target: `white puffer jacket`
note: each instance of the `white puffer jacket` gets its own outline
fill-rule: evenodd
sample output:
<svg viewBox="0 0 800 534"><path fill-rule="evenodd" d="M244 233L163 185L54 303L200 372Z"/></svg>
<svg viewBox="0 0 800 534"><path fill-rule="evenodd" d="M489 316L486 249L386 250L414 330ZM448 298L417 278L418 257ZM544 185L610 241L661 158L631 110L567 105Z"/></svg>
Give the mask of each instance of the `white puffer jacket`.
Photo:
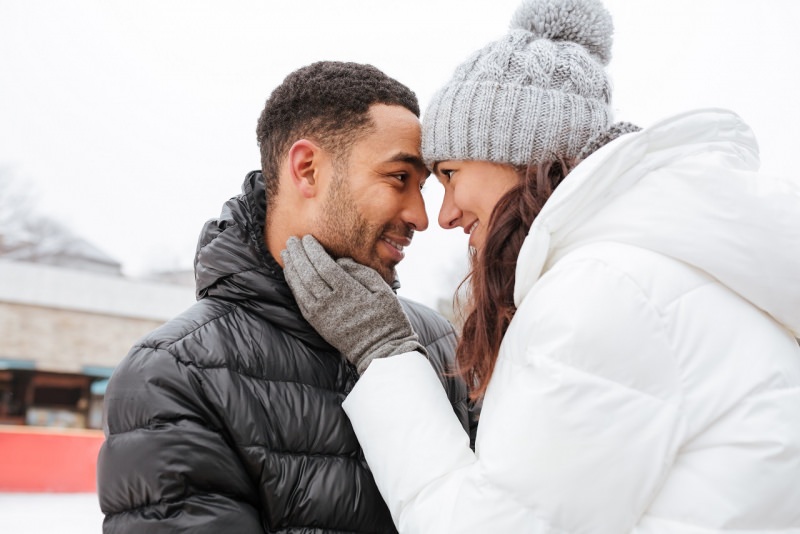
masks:
<svg viewBox="0 0 800 534"><path fill-rule="evenodd" d="M636 533L707 534L715 532L800 533L800 349L795 337L800 335L800 191L797 186L758 176L757 144L750 129L733 113L711 109L684 114L616 140L583 161L558 188L534 224L522 248L516 272L515 302L519 308L506 334L483 405L474 454L432 370L420 354L407 354L373 362L344 404L380 488L402 533Z"/></svg>

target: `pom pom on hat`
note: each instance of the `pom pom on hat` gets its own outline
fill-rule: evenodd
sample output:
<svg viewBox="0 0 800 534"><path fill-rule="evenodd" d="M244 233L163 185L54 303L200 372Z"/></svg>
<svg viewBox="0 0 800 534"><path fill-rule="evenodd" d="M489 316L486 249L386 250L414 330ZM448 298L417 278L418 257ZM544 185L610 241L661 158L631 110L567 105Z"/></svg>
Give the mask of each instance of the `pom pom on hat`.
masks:
<svg viewBox="0 0 800 534"><path fill-rule="evenodd" d="M611 84L604 67L610 59L613 28L611 16L598 0L523 0L512 19L511 28L505 36L482 47L456 69L451 80L434 95L423 117L422 138L422 155L427 165L432 166L435 162L454 159L481 160L514 165L527 165L576 159L588 141L604 132L612 122L611 104Z"/></svg>
<svg viewBox="0 0 800 534"><path fill-rule="evenodd" d="M510 28L526 30L532 33L538 38L549 39L555 41L569 41L582 45L605 66L610 61L612 44L613 24L610 14L598 0L524 0L512 17Z"/></svg>

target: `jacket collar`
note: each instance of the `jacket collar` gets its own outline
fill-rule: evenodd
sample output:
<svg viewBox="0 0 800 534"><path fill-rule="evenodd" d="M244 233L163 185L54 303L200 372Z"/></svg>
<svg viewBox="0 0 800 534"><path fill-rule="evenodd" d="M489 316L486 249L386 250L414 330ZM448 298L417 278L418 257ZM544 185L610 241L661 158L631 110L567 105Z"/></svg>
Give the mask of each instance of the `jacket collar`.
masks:
<svg viewBox="0 0 800 534"><path fill-rule="evenodd" d="M800 286L796 280L800 267L800 190L794 183L758 174L758 146L752 130L732 111L707 108L670 117L643 131L624 135L598 150L575 168L557 188L535 220L520 252L517 266L514 298L518 306L543 274L571 252L591 243L612 241L648 250L696 268L776 319L796 335L800 334Z"/></svg>
<svg viewBox="0 0 800 534"><path fill-rule="evenodd" d="M195 257L196 295L198 299L213 297L231 301L311 345L322 349L333 350L304 319L286 282L281 268L269 252L265 244L266 198L264 179L261 171L252 171L246 176L241 193L224 204L219 217L208 221L204 226L199 239Z"/></svg>

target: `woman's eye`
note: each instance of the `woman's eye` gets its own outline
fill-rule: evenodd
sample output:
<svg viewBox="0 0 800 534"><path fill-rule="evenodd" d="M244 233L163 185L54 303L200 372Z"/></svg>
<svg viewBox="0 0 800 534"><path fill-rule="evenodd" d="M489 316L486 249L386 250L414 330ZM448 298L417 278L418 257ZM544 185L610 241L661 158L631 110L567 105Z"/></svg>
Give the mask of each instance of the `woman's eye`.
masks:
<svg viewBox="0 0 800 534"><path fill-rule="evenodd" d="M452 179L452 176L455 171L451 169L445 169L441 170L442 175L446 176L448 180L448 181Z"/></svg>

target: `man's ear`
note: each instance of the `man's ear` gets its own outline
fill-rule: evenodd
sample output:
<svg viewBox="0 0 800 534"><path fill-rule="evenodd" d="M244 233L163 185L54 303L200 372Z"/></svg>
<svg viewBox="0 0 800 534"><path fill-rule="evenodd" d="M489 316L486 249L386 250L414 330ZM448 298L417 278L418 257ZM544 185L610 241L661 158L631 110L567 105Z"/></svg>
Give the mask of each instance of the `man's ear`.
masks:
<svg viewBox="0 0 800 534"><path fill-rule="evenodd" d="M317 195L318 189L318 176L320 163L322 155L322 148L307 139L300 139L291 146L288 152L288 165L291 182L304 198L311 198Z"/></svg>

